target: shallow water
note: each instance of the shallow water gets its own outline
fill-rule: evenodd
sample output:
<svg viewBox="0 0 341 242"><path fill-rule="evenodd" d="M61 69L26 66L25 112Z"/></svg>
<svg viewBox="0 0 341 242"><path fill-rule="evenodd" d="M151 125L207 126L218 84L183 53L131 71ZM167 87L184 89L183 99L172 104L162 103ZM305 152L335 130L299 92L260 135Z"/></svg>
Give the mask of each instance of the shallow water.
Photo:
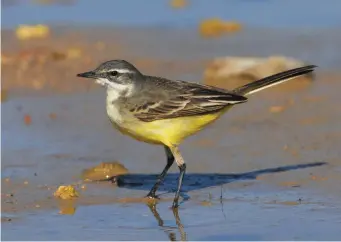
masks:
<svg viewBox="0 0 341 242"><path fill-rule="evenodd" d="M185 141L180 148L188 167L184 182L181 204L177 216L170 208L178 175L177 167L172 167L159 191L160 199L155 208L147 205L144 197L166 163L163 148L137 142L113 130L105 112L105 92L101 89L65 94L11 90L8 100L1 103L2 135L1 173L2 179L2 239L7 240L303 240L340 240L341 208L340 187L341 105L339 76L329 77L325 72L339 70L341 65L339 46L341 34L337 31L328 29L339 26L338 1L280 1L194 1L187 9L175 11L168 6L168 1L152 1L144 16L139 15L140 8L130 8L132 1L105 1L110 7L94 6L96 1L85 0L69 6L54 5L43 6L24 3L4 8L2 14L2 28L10 28L22 23L70 23L84 26L78 29L68 28L55 29L58 36L75 31L81 38L106 42L108 47L104 52L91 52L94 63L106 58L143 58L164 61L163 69L151 68L166 77L190 80L201 80L204 67L200 64L186 72L167 67L171 60L189 64L194 60L203 60L226 55L249 56L263 56L281 54L298 58L319 65L316 81L299 90L284 91L280 89L265 92L232 110L211 126ZM233 36L210 40L199 38L193 27L202 19L214 15L247 23L246 30ZM120 161L129 171L128 175L118 176L116 185L110 182L88 183L81 181L82 170L110 161ZM80 195L78 199L64 204L53 197L53 193L61 184L76 184ZM23 45L8 37L10 33L4 39L5 49L20 49ZM59 80L61 74L54 71L54 62L45 73L47 77ZM121 25L115 28L88 28L89 24ZM271 113L268 108L277 105L286 107L283 112ZM31 125L26 125L23 120L25 113L32 117ZM149 28L151 26L187 27L183 29ZM62 81L72 83L75 78L73 74ZM118 42L121 53L112 48ZM302 29L284 31L281 27ZM10 72L5 69L6 78L11 78ZM81 63L73 70L85 68ZM50 119L50 113L56 113L56 118ZM71 215L60 215L60 210ZM100 8L101 14L92 14ZM144 4L137 0L133 4ZM267 27L276 29L268 32ZM121 27L129 25L137 28ZM255 25L261 28L248 28ZM309 12L305 7L309 3Z"/></svg>
<svg viewBox="0 0 341 242"><path fill-rule="evenodd" d="M188 171L184 181L183 198L179 211L180 225L169 208L176 185L177 170L174 166L160 190L161 199L154 212L140 199L147 193L165 163L163 148L139 143L112 130L104 110L104 90L71 95L42 97L15 97L2 104L2 177L10 177L10 182L1 181L3 193L13 193L15 198L6 200L15 203L5 205L5 215L13 220L2 224L2 238L12 240L38 239L73 240L161 240L165 239L212 240L326 240L339 239L341 235L339 228L341 221L340 210L339 161L334 159L339 156L340 135L334 133L341 117L332 106L324 110L325 122L303 126L297 121L314 113L313 107L326 105L322 103L305 103L306 113L299 112L303 104L298 104L279 116L274 116L265 110L266 103L287 99L286 94L264 97L234 109L214 125L186 142L181 147L185 158L188 162ZM88 185L74 205L76 209L73 215L60 215L58 202L51 196L58 184L68 184L79 181L81 172L86 168L108 160L118 160L128 168L130 174L119 178L118 186L109 182ZM313 89L302 96L323 95L322 83L317 83ZM281 148L290 140L289 147L299 149L299 156L292 156ZM21 116L28 112L32 117L32 124L28 126L23 124ZM340 100L335 91L328 90L331 100ZM56 120L48 119L48 113L52 110L57 114ZM312 180L311 174L328 179ZM40 189L41 185L52 186L52 190ZM269 126L276 127L273 134L268 133ZM236 133L231 131L237 126L244 126ZM257 116L248 116L257 109ZM28 181L29 185L23 185L24 180Z"/></svg>
<svg viewBox="0 0 341 242"><path fill-rule="evenodd" d="M340 218L335 209L322 205L310 204L294 206L267 204L260 198L249 197L249 200L239 201L223 201L223 209L218 202L213 202L212 206L203 206L189 202L180 208L178 213L184 228L177 225L173 214L166 203L157 205L156 215L154 215L150 208L144 204L120 204L102 205L78 208L74 216L62 216L52 212L40 212L27 214L25 220L13 222L15 224L3 224L4 235L2 239L11 240L48 240L52 238L57 240L168 240L172 238L186 240L275 240L279 238L286 240L340 240L340 233L337 225L341 224Z"/></svg>

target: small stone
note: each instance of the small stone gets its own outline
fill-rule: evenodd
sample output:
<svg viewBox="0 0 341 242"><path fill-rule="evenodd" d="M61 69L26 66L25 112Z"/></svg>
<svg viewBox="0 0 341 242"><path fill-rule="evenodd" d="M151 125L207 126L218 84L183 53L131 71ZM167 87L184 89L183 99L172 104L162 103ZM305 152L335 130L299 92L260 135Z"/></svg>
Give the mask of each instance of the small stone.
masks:
<svg viewBox="0 0 341 242"><path fill-rule="evenodd" d="M279 113L285 110L285 107L283 106L274 106L270 107L269 111L272 113Z"/></svg>
<svg viewBox="0 0 341 242"><path fill-rule="evenodd" d="M56 119L57 115L54 113L50 113L49 116L50 119L52 120Z"/></svg>
<svg viewBox="0 0 341 242"><path fill-rule="evenodd" d="M170 3L171 7L174 8L178 9L186 7L188 4L189 3L185 0L171 0Z"/></svg>
<svg viewBox="0 0 341 242"><path fill-rule="evenodd" d="M60 186L54 194L54 196L63 199L70 199L77 198L79 195L75 188L73 186L67 185L69 186Z"/></svg>
<svg viewBox="0 0 341 242"><path fill-rule="evenodd" d="M27 126L30 125L31 125L32 121L31 116L28 114L27 113L24 117L24 122Z"/></svg>

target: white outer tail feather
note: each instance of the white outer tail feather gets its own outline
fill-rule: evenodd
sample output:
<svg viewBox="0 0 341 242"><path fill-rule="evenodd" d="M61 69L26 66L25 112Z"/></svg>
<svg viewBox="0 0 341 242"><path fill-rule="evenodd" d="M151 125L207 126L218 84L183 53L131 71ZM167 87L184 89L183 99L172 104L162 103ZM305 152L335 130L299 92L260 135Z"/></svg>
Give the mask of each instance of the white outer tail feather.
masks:
<svg viewBox="0 0 341 242"><path fill-rule="evenodd" d="M295 77L288 78L278 82L273 83L263 87L256 89L253 90L245 94L245 96L247 96L254 93L258 92L271 87L275 86L290 80L297 78L299 76L295 76Z"/></svg>

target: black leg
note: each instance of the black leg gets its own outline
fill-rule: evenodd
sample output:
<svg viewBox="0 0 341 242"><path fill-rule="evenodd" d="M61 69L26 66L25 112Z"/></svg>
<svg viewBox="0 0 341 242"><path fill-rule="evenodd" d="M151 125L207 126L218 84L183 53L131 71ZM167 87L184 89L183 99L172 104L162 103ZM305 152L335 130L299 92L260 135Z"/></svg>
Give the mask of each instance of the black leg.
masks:
<svg viewBox="0 0 341 242"><path fill-rule="evenodd" d="M179 166L180 172L179 178L178 181L178 186L175 196L173 203L173 208L177 208L179 206L178 203L180 192L182 184L182 183L186 169L186 164L184 163Z"/></svg>
<svg viewBox="0 0 341 242"><path fill-rule="evenodd" d="M167 163L161 174L159 176L156 183L154 185L148 194L147 197L156 198L156 194L155 194L159 186L162 182L169 169L172 165L174 162L174 157L170 149L166 146L164 146L167 157Z"/></svg>

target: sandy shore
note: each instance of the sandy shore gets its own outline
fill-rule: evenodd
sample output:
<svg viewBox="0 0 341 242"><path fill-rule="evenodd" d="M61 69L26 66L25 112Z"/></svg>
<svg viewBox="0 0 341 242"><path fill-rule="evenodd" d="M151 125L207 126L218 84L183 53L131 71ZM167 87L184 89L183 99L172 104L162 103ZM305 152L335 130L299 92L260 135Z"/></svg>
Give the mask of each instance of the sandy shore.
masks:
<svg viewBox="0 0 341 242"><path fill-rule="evenodd" d="M340 239L340 173L341 119L340 74L338 70L341 64L339 47L341 33L334 31L309 32L287 31L246 30L234 36L210 40L199 38L195 31L150 29L77 29L55 28L49 38L40 40L17 41L12 31L2 31L2 96L2 141L2 205L3 239L49 239L52 233L55 239L117 240L132 239L168 239L172 236L194 240L207 240L232 239L236 240L277 239ZM166 163L162 148L139 143L113 130L105 114L104 90L89 81L75 77L76 73L93 69L100 61L123 58L133 62L145 73L202 82L202 74L207 63L215 57L229 55L265 56L279 54L295 57L318 65L316 81L300 89L280 90L262 92L247 103L232 110L214 125L184 142L181 148L188 164L183 197L189 199L182 203L179 211L182 227L168 209L176 183L177 170L174 166L164 185L160 190L161 198L156 210L150 210L142 198ZM82 170L106 161L120 161L129 171L129 175L122 177L119 186L107 182L88 183L81 180ZM81 196L71 202L61 202L53 197L53 193L60 184L75 184ZM58 211L66 211L74 216L59 216ZM270 112L272 106L281 106L280 112Z"/></svg>

